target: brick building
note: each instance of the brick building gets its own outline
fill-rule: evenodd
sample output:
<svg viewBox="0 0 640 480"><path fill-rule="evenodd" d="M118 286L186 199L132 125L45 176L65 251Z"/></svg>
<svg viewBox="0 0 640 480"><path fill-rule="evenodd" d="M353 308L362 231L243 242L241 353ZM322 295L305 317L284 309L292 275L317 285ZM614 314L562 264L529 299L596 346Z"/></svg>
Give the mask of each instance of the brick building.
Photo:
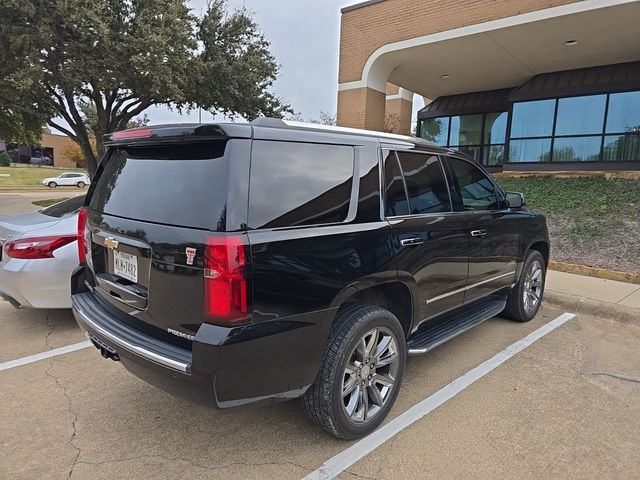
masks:
<svg viewBox="0 0 640 480"><path fill-rule="evenodd" d="M67 156L66 152L69 147L74 145L73 141L65 135L51 133L50 129L45 128L39 145L24 145L0 142L0 151L7 151L13 163L35 164L50 165L62 168L75 168L76 164Z"/></svg>
<svg viewBox="0 0 640 480"><path fill-rule="evenodd" d="M417 134L440 144L465 151L481 163L495 169L516 170L593 170L640 169L640 0L371 0L342 8L337 122L341 126L410 133L414 93L424 97L426 106L417 115Z"/></svg>

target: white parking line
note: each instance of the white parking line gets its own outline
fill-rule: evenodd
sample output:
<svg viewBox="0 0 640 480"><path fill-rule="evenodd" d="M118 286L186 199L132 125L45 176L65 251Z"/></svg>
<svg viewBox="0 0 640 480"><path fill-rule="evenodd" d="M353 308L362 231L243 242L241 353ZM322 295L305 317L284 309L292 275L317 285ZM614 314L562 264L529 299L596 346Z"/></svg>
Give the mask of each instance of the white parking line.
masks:
<svg viewBox="0 0 640 480"><path fill-rule="evenodd" d="M475 382L530 345L576 316L572 313L565 313L539 328L524 338L514 343L502 351L466 373L398 416L368 436L360 440L348 448L327 461L315 471L308 475L304 480L311 480L332 479L341 473L398 433L440 406Z"/></svg>
<svg viewBox="0 0 640 480"><path fill-rule="evenodd" d="M48 351L9 361L0 364L0 371L7 370L42 360L56 356L65 354L92 346L91 342L87 341L77 343L54 349Z"/></svg>

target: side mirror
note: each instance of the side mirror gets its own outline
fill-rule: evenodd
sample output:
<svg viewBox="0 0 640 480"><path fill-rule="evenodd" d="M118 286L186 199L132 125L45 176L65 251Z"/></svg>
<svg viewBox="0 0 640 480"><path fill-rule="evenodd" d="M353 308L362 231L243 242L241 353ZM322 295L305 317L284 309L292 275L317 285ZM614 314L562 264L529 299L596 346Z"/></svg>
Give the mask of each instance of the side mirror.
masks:
<svg viewBox="0 0 640 480"><path fill-rule="evenodd" d="M523 193L515 192L506 192L505 194L507 202L510 208L517 209L525 207L526 203L525 198Z"/></svg>

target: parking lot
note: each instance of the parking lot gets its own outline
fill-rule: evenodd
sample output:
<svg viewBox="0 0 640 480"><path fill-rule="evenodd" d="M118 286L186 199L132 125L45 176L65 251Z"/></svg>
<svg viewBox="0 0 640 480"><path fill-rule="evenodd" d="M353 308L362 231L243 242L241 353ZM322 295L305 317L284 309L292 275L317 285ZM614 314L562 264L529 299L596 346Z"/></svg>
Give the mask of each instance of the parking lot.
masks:
<svg viewBox="0 0 640 480"><path fill-rule="evenodd" d="M636 478L640 467L638 432L640 428L640 324L580 314L550 332L367 454L365 438L349 456L347 469L340 473L331 459L355 443L331 438L307 422L296 400L274 406L218 411L188 404L142 382L125 371L118 363L105 360L91 347L0 371L0 458L0 479L95 479L302 478L309 475L345 478ZM410 358L402 391L387 423L488 359L564 313L561 309L545 306L531 323L517 324L496 317L426 355ZM4 302L0 306L0 364L85 340L68 311L40 311L16 310Z"/></svg>

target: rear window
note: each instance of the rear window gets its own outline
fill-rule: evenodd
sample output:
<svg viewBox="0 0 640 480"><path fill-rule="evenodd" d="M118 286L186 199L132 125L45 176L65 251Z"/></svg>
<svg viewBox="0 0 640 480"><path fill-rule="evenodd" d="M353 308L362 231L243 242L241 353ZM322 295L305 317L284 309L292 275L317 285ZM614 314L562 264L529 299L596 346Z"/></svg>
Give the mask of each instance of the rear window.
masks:
<svg viewBox="0 0 640 480"><path fill-rule="evenodd" d="M59 202L41 210L40 213L56 218L62 218L74 215L78 212L83 205L85 200L85 195L81 195L76 197Z"/></svg>
<svg viewBox="0 0 640 480"><path fill-rule="evenodd" d="M224 156L225 142L208 142L206 143L170 145L143 147L125 147L114 150L97 182L89 204L92 209L109 215L170 225L207 229L213 228L220 221L224 222L224 214L227 194L228 164Z"/></svg>
<svg viewBox="0 0 640 480"><path fill-rule="evenodd" d="M345 222L348 214L353 182L354 162L354 148L349 146L267 141L254 141L252 154L249 202L249 227L254 228L271 228Z"/></svg>

